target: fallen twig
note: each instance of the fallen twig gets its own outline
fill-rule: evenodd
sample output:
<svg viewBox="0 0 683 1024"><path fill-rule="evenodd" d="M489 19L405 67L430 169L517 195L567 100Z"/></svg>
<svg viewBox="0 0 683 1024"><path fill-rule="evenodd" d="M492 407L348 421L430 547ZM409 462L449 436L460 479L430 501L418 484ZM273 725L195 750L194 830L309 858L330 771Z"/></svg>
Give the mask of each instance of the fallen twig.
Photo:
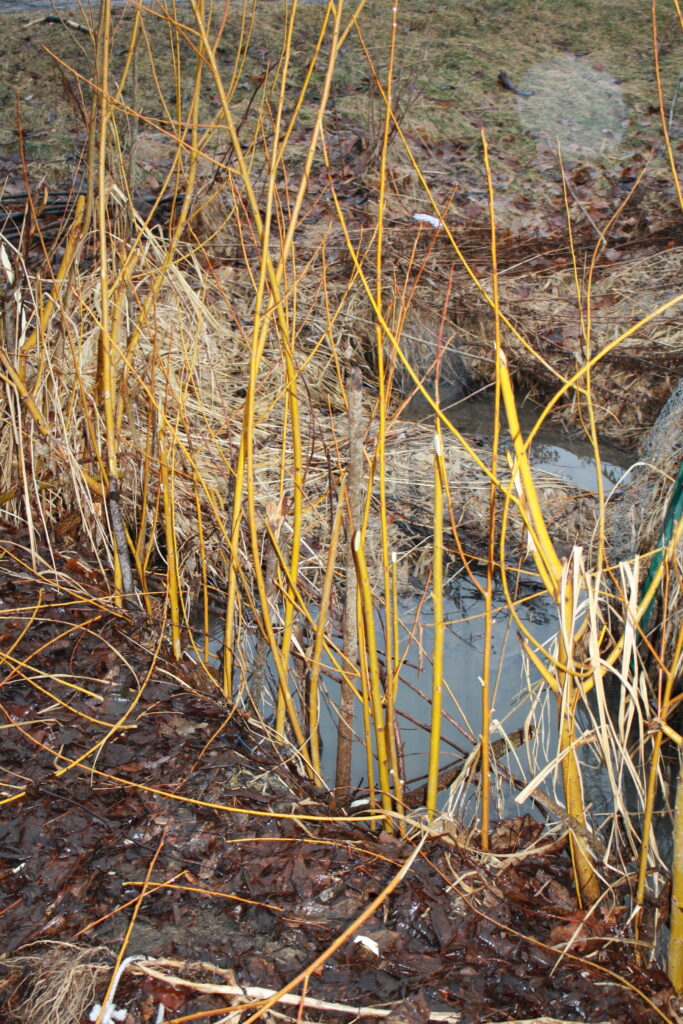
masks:
<svg viewBox="0 0 683 1024"><path fill-rule="evenodd" d="M206 994L242 997L251 1003L271 998L276 994L276 990L255 986L242 986L235 983L217 983L193 981L175 974L169 974L160 968L166 968L176 970L187 969L204 972L211 972L220 976L234 978L233 973L208 962L190 962L174 959L160 958L155 960L136 961L132 966L135 971L175 986L187 988ZM278 1001L283 1004L322 1012L337 1013L360 1018L387 1018L394 1012L394 1004L382 1007L358 1006L317 999L292 993L281 995ZM456 1024L463 1018L457 1011L434 1011L429 1014L429 1022L450 1022ZM500 1024L561 1024L557 1019L544 1016L520 1021L507 1021ZM242 1009L236 1005L231 1012ZM564 1020L563 1024L573 1024Z"/></svg>

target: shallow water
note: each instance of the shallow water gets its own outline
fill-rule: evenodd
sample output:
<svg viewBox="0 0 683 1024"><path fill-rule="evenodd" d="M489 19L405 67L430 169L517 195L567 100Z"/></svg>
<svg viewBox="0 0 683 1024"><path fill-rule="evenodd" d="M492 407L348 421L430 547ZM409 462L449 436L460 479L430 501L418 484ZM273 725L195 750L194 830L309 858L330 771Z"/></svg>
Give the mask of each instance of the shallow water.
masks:
<svg viewBox="0 0 683 1024"><path fill-rule="evenodd" d="M447 621L444 656L445 678L442 766L450 762L458 750L469 754L481 731L481 682L484 636L484 602L482 596L463 573L452 582L444 604ZM518 631L498 587L492 652L492 740L516 730L532 718L550 753L553 747L556 711L547 694L529 692ZM425 724L429 722L430 707L425 695L430 693L433 619L429 598L424 603L415 629L419 597L400 601L402 647L412 631L419 635L422 648L415 641L410 645L399 689L398 710ZM541 428L531 450L532 464L588 491L597 491L597 473L592 447L583 439L571 435L562 428L551 424ZM456 427L465 435L486 442L492 438L494 411L493 398L482 397L456 402L448 408L448 395L442 392L442 406ZM517 609L519 620L541 646L551 641L557 630L556 610L551 600L528 589ZM408 779L425 773L429 743L427 731L403 719L401 726ZM600 444L602 483L608 495L634 459L632 455L604 442ZM533 750L524 748L509 755L506 763L516 778L538 770L548 759L533 746ZM515 788L501 784L497 792L501 814L520 814L520 809L514 802ZM520 408L521 429L526 435L535 424L539 408L529 403ZM431 418L432 413L427 403L420 399L412 401L406 414L409 419ZM354 761L357 779L366 776L360 746ZM334 770L334 749L322 758L326 774L331 777ZM332 736L336 723L328 708L327 728ZM449 796L460 801L458 809L463 810L464 791ZM500 450L511 447L503 428Z"/></svg>
<svg viewBox="0 0 683 1024"><path fill-rule="evenodd" d="M552 423L544 423L535 437L532 448L532 463L540 470L550 472L587 491L597 491L597 478L593 449L586 439ZM456 392L450 401L448 390L443 390L441 404L443 409L460 432L470 437L490 441L493 432L494 402L490 394L462 399ZM635 459L633 454L622 450L607 442L600 441L600 454L603 487L610 491ZM536 403L526 401L518 409L522 432L526 435L533 429L541 409ZM406 412L408 418L419 420L432 418L433 414L427 402L419 395L409 403ZM511 445L502 413L501 434L501 450L509 449Z"/></svg>
<svg viewBox="0 0 683 1024"><path fill-rule="evenodd" d="M462 571L450 579L444 605L446 620L441 768L468 757L479 737L481 726L481 682L484 636L484 602L478 590ZM506 606L502 587L497 583L492 651L492 741L521 727L531 718L548 749L540 752L535 742L509 754L504 763L518 779L536 772L552 752L555 730L556 708L547 693L529 692L517 628ZM422 603L418 592L399 601L400 649L405 658L401 672L397 704L404 755L406 788L410 789L426 773L429 736L433 618L429 592ZM591 446L556 427L544 427L532 449L533 464L587 490L596 490L597 476ZM549 643L557 632L556 611L551 601L527 583L516 608L521 622L540 646ZM492 433L493 401L480 398L459 404L450 414L457 427L464 433L487 441ZM331 682L321 706L322 766L325 778L331 783L335 772L338 684ZM631 456L608 444L601 445L603 485L609 492L631 462ZM514 804L515 788L501 782L496 791L500 815L515 815L531 809ZM465 817L475 808L466 806L472 790L464 787L443 795L442 800ZM356 742L353 757L353 783L362 790L368 779L363 746ZM535 421L537 413L530 405L522 410L522 429L527 433ZM413 419L422 418L418 402L409 409ZM354 721L357 734L363 730L359 713ZM379 642L382 636L382 622L376 623ZM552 792L552 780L547 780L545 789ZM503 437L501 447L510 447Z"/></svg>
<svg viewBox="0 0 683 1024"><path fill-rule="evenodd" d="M481 682L484 635L483 599L470 581L464 577L452 582L445 598L446 634L444 644L444 678L441 768L445 768L455 761L463 761L470 754L480 735L482 688ZM399 600L401 652L407 651L400 677L397 707L404 758L406 790L424 782L429 742L430 698L432 686L433 612L428 598L420 609L420 597L416 595ZM545 724L544 740L551 743L555 733L554 710L545 700L537 701L525 686L521 646L499 590L494 605L497 609L494 622L491 656L492 741L524 726L534 701L536 726L542 717ZM517 609L521 622L544 644L556 633L553 607L546 597L529 595ZM336 719L329 696L320 720L324 742L322 765L327 780L334 778ZM526 775L532 751L523 748L508 756L508 766L518 778ZM363 786L367 777L363 747L358 743L354 752L353 773L356 785ZM467 816L466 804L472 793L464 786L445 794L444 800L457 801L458 812ZM512 803L513 789L502 785L499 794L501 814L520 814ZM363 728L357 715L356 730Z"/></svg>

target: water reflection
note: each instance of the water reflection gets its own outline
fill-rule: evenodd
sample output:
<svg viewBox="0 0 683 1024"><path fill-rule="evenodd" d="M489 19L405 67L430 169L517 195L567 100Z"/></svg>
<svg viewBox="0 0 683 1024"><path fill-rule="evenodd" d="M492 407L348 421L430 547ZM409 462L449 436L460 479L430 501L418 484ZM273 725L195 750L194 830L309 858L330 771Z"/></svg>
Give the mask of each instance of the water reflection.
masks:
<svg viewBox="0 0 683 1024"><path fill-rule="evenodd" d="M464 761L471 753L481 733L481 682L484 629L484 604L480 593L467 577L454 580L444 601L446 620L441 770L457 759ZM432 684L433 614L429 601L416 594L399 601L400 647L403 656L397 700L397 709L404 757L406 788L416 787L426 773L429 742L430 698ZM552 744L555 733L555 709L546 700L528 691L518 631L503 600L502 590L497 596L492 643L492 737L493 741L524 727L533 709L533 717L543 721L544 740ZM553 605L546 597L529 591L515 605L520 622L543 644L556 633ZM336 691L330 686L322 713L323 746L322 767L327 780L332 781L335 767ZM530 756L536 762L536 749L519 749L505 758L511 771L519 778L528 774ZM359 741L354 748L353 769L355 784L362 788L367 777L364 750ZM515 789L508 786L499 792L502 813L521 813L513 804ZM459 796L460 811L469 794L464 791ZM382 626L378 619L378 636ZM442 794L443 802L450 794Z"/></svg>
<svg viewBox="0 0 683 1024"><path fill-rule="evenodd" d="M494 594L495 616L492 641L491 713L493 741L534 723L535 740L503 757L503 765L514 778L527 780L556 753L556 703L546 687L531 688L537 674L528 675L519 634L519 626L527 630L539 646L551 643L557 631L556 607L530 580L515 577L517 622L507 607L502 586L498 583ZM482 724L481 679L485 630L483 597L463 571L451 578L445 599L446 631L444 657L444 689L441 769L458 759L465 761L478 741ZM399 602L401 666L397 707L407 787L415 787L426 774L429 743L430 697L432 684L433 616L429 594L415 592ZM597 476L591 445L558 426L543 427L532 449L532 464L589 491L597 488ZM326 781L332 785L335 768L339 681L328 662L327 683L321 706L322 768ZM456 403L448 413L459 430L484 442L492 436L493 402L488 396ZM611 488L631 462L630 456L609 444L600 444L604 487ZM515 805L516 788L498 778L495 790L500 815L515 815L532 808ZM442 793L442 801L461 814L474 813L471 786L457 793ZM363 746L359 739L354 745L352 769L354 784L362 790L368 778ZM415 419L433 415L427 404L416 399L409 407L410 416ZM530 431L539 411L530 405L522 408L522 430ZM271 690L263 709L266 718L272 715L275 685L271 666ZM383 623L377 618L377 640L382 643ZM354 724L357 734L363 729L359 710ZM553 792L553 778L544 783L545 791ZM504 435L500 446L510 447ZM222 623L218 623L217 634L222 637Z"/></svg>
<svg viewBox="0 0 683 1024"><path fill-rule="evenodd" d="M545 422L533 441L531 456L532 464L540 470L553 473L585 491L597 491L597 476L592 446L585 438L571 433L561 425ZM446 388L441 390L441 408L458 430L465 435L485 443L490 442L493 434L494 402L490 393L462 399L458 390L451 392ZM609 490L617 484L623 473L634 462L634 456L605 441L600 441L600 454L603 486ZM527 399L518 409L522 432L526 436L533 429L542 407ZM405 418L428 421L434 416L431 407L421 395L416 395L408 404L404 413ZM501 413L501 451L511 448L504 413Z"/></svg>

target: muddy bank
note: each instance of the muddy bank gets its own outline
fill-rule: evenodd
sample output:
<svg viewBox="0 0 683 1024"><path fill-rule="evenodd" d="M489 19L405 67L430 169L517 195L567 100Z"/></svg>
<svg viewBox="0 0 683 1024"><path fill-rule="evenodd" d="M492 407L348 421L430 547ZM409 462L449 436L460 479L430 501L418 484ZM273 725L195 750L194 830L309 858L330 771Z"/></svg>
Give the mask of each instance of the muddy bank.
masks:
<svg viewBox="0 0 683 1024"><path fill-rule="evenodd" d="M128 969L116 995L117 1005L127 1007L129 1024L148 1022L160 1001L171 1015L229 1010L226 994L193 988L194 981L226 983L193 961L231 972L237 985L277 989L314 961L392 880L426 826L416 815L404 840L376 831L368 821L330 816L329 795L305 782L295 760L277 755L261 725L226 704L191 663L172 664L144 630L117 613L88 567L53 551L56 579L46 564L38 577L25 567L22 536L2 535L0 618L6 655L2 690L4 818L0 827L0 926L3 1021L25 1024L29 1004L32 1024L50 1020L33 977L62 979L78 956L91 961L101 999L113 950L119 949L134 909L137 914L126 954L176 961L171 973L188 981L184 988ZM665 1011L670 991L661 972L637 969L620 937L623 917L616 905L583 919L571 891L570 868L563 831L524 817L495 826L490 855L481 854L473 838L446 821L432 832L407 877L362 925L363 944L349 939L309 981L307 997L362 1007L413 1000L417 1020L426 1021L429 1011L444 1011L453 1022L540 1016L550 1008L561 1019L653 1021L660 1018L649 999ZM73 986L60 1005L60 1024L81 1024L93 988ZM573 953L557 962L559 949L570 939Z"/></svg>
<svg viewBox="0 0 683 1024"><path fill-rule="evenodd" d="M490 5L477 12L457 4L441 13L455 40L479 40L461 59L468 72L437 93L432 58L428 94L402 107L402 128L462 253L490 294L490 231L479 135L482 118L490 128L496 207L504 347L520 393L546 401L581 369L587 344L598 353L631 324L674 296L681 273L680 220L661 151L654 154L641 183L599 253L592 289L590 339L583 335L568 242L567 214L578 264L587 267L602 223L621 205L644 166L658 123L652 100L651 70L635 28L646 30L638 4L630 9L633 38L626 37L602 3L571 17L551 2L515 5L516 29ZM150 418L168 401L183 446L174 483L181 576L194 592L201 574L197 514L211 525L203 532L208 562L220 586L226 581L225 535L249 369L257 248L239 211L244 198L234 179L233 155L220 132L207 144L179 263L170 271L141 337L130 349L119 409L124 521L134 533L155 518L160 485L156 450L150 490L139 453L146 443L157 445ZM375 457L376 338L367 296L353 277L347 244L330 191L333 186L353 244L372 237L378 192L377 146L370 145L367 80L345 55L329 125L330 167L316 158L308 185L309 211L297 227L297 258L306 269L297 280L299 375L306 412L301 432L305 449L304 568L318 575L348 456L343 380L351 364L363 367L366 383L364 414L368 465ZM389 154L391 185L386 196L384 273L387 322L421 379L470 391L493 381L493 329L491 312L442 229L413 218L429 205L408 154L394 143ZM92 62L85 35L58 23L26 25L26 18L3 16L1 97L5 96L0 164L10 194L25 190L24 159L33 185L80 188ZM500 86L500 59L509 57L526 26L534 39L534 60L563 59L587 76L600 60L613 77L627 65L630 79L619 84L628 104L618 138L597 153L568 152L564 163L570 210L556 156L525 122L513 92ZM573 430L584 431L592 413L599 435L636 450L683 371L683 332L675 305L594 363L588 395L585 374L559 399L555 415ZM175 93L164 19L149 17L132 93L119 117L130 181L113 165L111 177L132 194L134 210L111 207L110 216L132 218L145 252L134 280L128 282L126 316L135 324L166 255L157 224L141 223L175 158L177 141L167 129L167 97ZM45 352L34 351L25 365L29 390L40 389L46 423L66 423L66 445L53 433L36 443L44 487L92 458L82 418L69 416L70 396L51 389L53 381L76 378L91 392L97 379L99 299L91 237L59 311L47 323ZM396 396L387 436L391 545L399 552L402 583L424 558L432 497L431 430L400 421ZM287 385L277 328L272 326L257 389L255 489L259 515L296 488L281 464ZM488 479L474 461L491 462L486 442L470 436L471 452L450 437L445 444L455 517L468 547L481 554L487 544ZM593 496L543 471L537 481L553 539L563 555L577 543L590 549L600 514ZM259 103L263 69L280 49L278 8L270 5L268 18L257 19L234 92L234 114L247 138ZM99 501L75 471L73 492L60 487L47 515L51 522L103 554L109 543ZM26 281L28 296L45 273L36 231L47 229L41 214L37 223L14 217L10 239L37 273ZM614 515L615 551L621 556L646 550L652 538L622 501ZM397 75L406 67L416 76L415 49L426 40L441 48L431 12L420 26L417 6L399 49ZM122 70L133 21L133 9L116 12L112 76ZM310 7L294 53L302 68L322 12ZM506 542L511 561L527 548L524 523L513 507ZM216 95L208 82L197 110L202 124L220 120ZM309 123L294 131L287 172L300 171ZM236 25L231 19L219 48L221 63L233 67ZM379 521L370 516L368 560L377 561ZM674 46L661 56L665 85L677 67ZM177 43L188 85L193 64L185 36ZM197 341L184 353L174 343L178 324ZM396 361L393 383L404 394L409 378ZM151 532L137 543L146 558L159 541ZM582 33L591 39L591 53L571 56ZM378 16L367 25L382 43L388 30ZM22 146L11 96L20 95ZM285 90L290 103L299 84L298 70ZM9 494L18 483L8 471L1 485ZM160 228L172 230L172 198ZM370 239L364 259L375 258Z"/></svg>
<svg viewBox="0 0 683 1024"><path fill-rule="evenodd" d="M518 392L542 405L553 401L553 420L582 435L588 435L593 422L599 437L623 448L637 449L678 381L683 377L683 312L680 302L680 283L683 266L683 236L673 195L665 194L660 200L672 223L666 229L634 216L634 227L607 246L599 246L592 226L574 238L580 264L588 264L597 250L598 256L589 287L587 270L577 298L576 279L567 255L556 257L554 247L563 245L563 235L533 237L520 225L498 283L502 319L502 343ZM436 381L456 399L491 386L495 376L495 323L489 300L493 293L490 271L477 259L478 284L473 283L454 252L444 229L404 222L387 234L392 270L385 285L398 309L388 320L396 341L385 342L386 359L395 364L394 381L404 395L416 386L395 350L397 344L424 387L433 395ZM365 338L371 347L373 315L365 297L359 293L347 322L349 332ZM392 279L412 276L404 255L407 246L413 260L419 252L417 277L429 280L428 288L416 283L407 308L392 290ZM467 252L479 236L482 248L489 228L479 220L462 225L448 224L458 244Z"/></svg>

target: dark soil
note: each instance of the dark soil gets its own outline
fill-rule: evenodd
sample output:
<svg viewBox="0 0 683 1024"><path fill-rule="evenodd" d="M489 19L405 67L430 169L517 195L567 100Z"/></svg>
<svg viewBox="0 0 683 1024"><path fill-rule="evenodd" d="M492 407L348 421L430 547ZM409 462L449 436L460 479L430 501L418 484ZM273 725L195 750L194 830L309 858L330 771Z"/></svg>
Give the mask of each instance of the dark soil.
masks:
<svg viewBox="0 0 683 1024"><path fill-rule="evenodd" d="M54 940L119 949L150 866L152 890L141 904L126 953L209 962L233 970L239 983L277 988L311 963L387 884L414 847L409 842L373 830L367 822L331 818L326 797L281 763L261 729L219 698L216 686L187 659L177 665L150 644L144 629L118 612L79 556L38 551L40 572L30 570L26 537L6 532L0 551L0 628L4 657L2 690L2 787L5 800L0 831L0 946L5 953L2 1020L9 1024L27 1024L13 1009L32 979L19 985L10 955L28 944ZM671 991L662 972L636 968L630 949L619 940L622 909L613 905L584 921L572 894L569 865L563 845L536 852L543 826L527 818L499 825L494 835L494 857L485 858L462 839L447 835L431 838L405 880L361 929L379 944L379 956L349 940L309 982L308 996L356 1005L386 1003L420 995L430 1008L454 1011L454 1020L491 1021L548 1013L562 1019L650 1021L663 1019L648 1001L663 1006ZM226 1000L127 977L117 996L131 1024L150 1020L150 992L179 1014L217 1010ZM571 955L559 959L559 950L573 937ZM496 859L517 849L520 858Z"/></svg>
<svg viewBox="0 0 683 1024"><path fill-rule="evenodd" d="M13 967L12 956L29 945L57 940L119 950L147 875L153 889L140 904L126 953L202 961L233 970L239 983L277 988L312 962L391 880L414 846L374 830L368 822L331 817L327 793L316 790L275 750L262 727L223 700L215 678L186 658L175 664L154 628L119 611L83 552L39 550L34 568L28 536L5 526L0 548L0 796L0 952L0 1018L7 1024L28 1024L20 1006L34 980ZM622 83L630 114L622 146L588 161L566 160L580 252L595 244L594 220L603 225L630 189L658 141L659 124L646 7L631 0L615 19L613 3L434 3L415 0L400 41L397 70L401 121L444 209L454 194L453 222L467 231L466 252L479 272L487 272L489 226L479 135L481 123L489 130L501 232L501 268L532 263L540 276L567 262L566 210L555 156L515 125L516 95L500 86L500 70L519 82L528 64L556 55L602 67ZM426 1008L452 1011L454 1021L492 1021L549 1014L561 1019L633 1022L666 1020L670 988L662 972L637 967L618 898L586 920L575 904L567 852L561 844L542 853L542 828L528 818L499 826L490 858L461 836L430 838L411 872L362 930L378 943L379 955L349 940L307 986L311 997L364 1006L416 998L414 1020L424 1020ZM28 25L29 15L0 17L0 173L7 197L44 184L53 192L80 186L90 99L86 80L91 74L88 36L59 23ZM349 42L331 104L329 132L339 193L354 228L370 225L376 188L377 125L372 117L372 77ZM172 87L172 67L159 61L159 92L142 51L134 106L145 118L121 117L122 135L136 136L134 185L143 197L159 188L173 149L158 131ZM636 202L622 221L609 258L681 244L680 223L661 147ZM172 1015L221 1014L225 1000L126 976L116 997L132 1024L148 1024L159 1001ZM280 6L271 4L272 16L256 26L236 93L235 114L246 126L266 68L280 56ZM393 163L386 238L404 256L406 223L425 200L403 156ZM651 420L683 368L680 352L656 369L644 415ZM673 15L661 26L664 87L669 99L681 64ZM313 4L295 44L293 87L300 82L321 8ZM113 75L121 68L131 23L129 10L116 23ZM369 4L370 44L386 56L386 26ZM151 18L148 27L150 52L163 53L166 26ZM435 248L433 281L444 290L451 270ZM202 100L201 119L210 123L219 105L210 87ZM226 32L220 56L228 68L235 58L234 33ZM304 224L301 251L317 244L317 222ZM330 181L318 166L310 186L322 196ZM517 45L524 36L530 45L528 63ZM24 223L15 203L11 230Z"/></svg>

